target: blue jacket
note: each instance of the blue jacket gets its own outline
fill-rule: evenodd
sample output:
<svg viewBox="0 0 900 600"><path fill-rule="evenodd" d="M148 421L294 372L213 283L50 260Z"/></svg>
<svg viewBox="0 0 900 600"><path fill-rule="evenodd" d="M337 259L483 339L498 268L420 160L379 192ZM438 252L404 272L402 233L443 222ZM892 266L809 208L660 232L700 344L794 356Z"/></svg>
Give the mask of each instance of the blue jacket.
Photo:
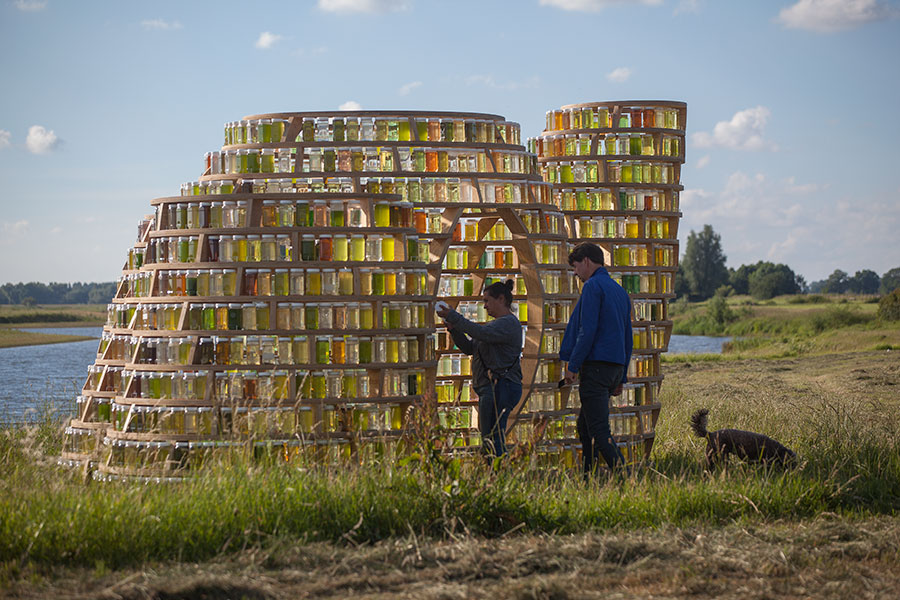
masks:
<svg viewBox="0 0 900 600"><path fill-rule="evenodd" d="M582 294L574 309L560 346L560 359L568 362L568 370L577 374L585 360L604 361L624 365L626 370L622 383L627 381L627 368L631 358L633 341L631 319L631 300L627 293L619 284L612 280L605 268L599 267L583 285Z"/></svg>

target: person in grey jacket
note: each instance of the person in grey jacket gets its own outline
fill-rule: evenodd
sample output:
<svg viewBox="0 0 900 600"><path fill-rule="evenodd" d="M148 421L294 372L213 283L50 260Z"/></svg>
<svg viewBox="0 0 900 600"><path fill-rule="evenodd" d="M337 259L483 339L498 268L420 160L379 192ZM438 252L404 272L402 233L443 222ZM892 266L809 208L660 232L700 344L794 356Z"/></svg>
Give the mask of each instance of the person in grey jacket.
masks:
<svg viewBox="0 0 900 600"><path fill-rule="evenodd" d="M472 362L473 386L479 398L479 422L483 448L498 457L506 454L505 433L509 415L522 397L522 374L520 362L522 347L522 328L519 319L511 312L513 281L508 279L505 283L496 282L485 288L483 297L486 311L494 320L482 325L468 320L459 313L445 306L436 310L438 315L444 319L456 346L463 352L473 357Z"/></svg>

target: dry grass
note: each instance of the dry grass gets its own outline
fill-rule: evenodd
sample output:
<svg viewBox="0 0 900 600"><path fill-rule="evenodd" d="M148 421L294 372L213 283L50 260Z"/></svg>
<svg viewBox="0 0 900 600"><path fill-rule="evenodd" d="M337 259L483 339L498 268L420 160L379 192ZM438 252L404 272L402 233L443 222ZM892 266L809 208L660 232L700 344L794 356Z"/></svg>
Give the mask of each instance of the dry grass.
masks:
<svg viewBox="0 0 900 600"><path fill-rule="evenodd" d="M142 569L109 572L101 563L90 569L61 569L49 574L24 569L16 573L16 582L5 590L8 598L40 598L44 597L146 599L179 598L363 598L467 599L472 598L561 599L590 598L732 598L739 599L794 598L891 598L900 593L900 519L883 517L849 523L824 515L805 523L778 523L762 526L697 527L571 535L522 535L490 540L467 537L441 540L424 539L412 533L402 538L361 546L322 543L281 545L268 549L247 551L202 564L148 565Z"/></svg>

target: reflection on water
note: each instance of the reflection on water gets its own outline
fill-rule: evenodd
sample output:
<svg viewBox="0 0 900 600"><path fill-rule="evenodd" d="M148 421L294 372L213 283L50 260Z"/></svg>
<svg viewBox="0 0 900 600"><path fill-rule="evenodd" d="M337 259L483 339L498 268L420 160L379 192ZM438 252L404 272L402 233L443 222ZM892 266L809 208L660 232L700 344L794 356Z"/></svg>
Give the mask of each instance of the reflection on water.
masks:
<svg viewBox="0 0 900 600"><path fill-rule="evenodd" d="M668 347L668 353L673 354L709 354L713 353L718 354L722 353L722 348L723 344L732 340L731 336L716 337L704 336L674 335L672 334Z"/></svg>
<svg viewBox="0 0 900 600"><path fill-rule="evenodd" d="M40 411L48 409L55 412L71 413L75 400L87 376L87 368L94 362L99 344L98 338L87 341L7 348L0 348L0 423L15 423L35 419ZM99 337L102 331L100 327L31 328L35 332Z"/></svg>

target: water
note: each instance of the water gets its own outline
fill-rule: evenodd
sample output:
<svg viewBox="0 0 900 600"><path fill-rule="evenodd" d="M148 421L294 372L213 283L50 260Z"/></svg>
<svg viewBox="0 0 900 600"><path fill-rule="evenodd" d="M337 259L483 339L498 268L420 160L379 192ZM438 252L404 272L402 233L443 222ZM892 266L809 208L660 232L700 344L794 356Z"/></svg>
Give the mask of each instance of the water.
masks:
<svg viewBox="0 0 900 600"><path fill-rule="evenodd" d="M708 336L678 335L673 334L670 339L668 350L668 354L708 354L713 353L718 354L722 353L722 348L723 344L732 340L731 336L714 337Z"/></svg>
<svg viewBox="0 0 900 600"><path fill-rule="evenodd" d="M88 367L95 361L102 327L65 327L61 328L33 328L28 330L43 333L94 336L98 339L66 343L6 348L0 348L0 423L17 423L36 419L39 411L46 409L71 415L75 399L86 380Z"/></svg>

